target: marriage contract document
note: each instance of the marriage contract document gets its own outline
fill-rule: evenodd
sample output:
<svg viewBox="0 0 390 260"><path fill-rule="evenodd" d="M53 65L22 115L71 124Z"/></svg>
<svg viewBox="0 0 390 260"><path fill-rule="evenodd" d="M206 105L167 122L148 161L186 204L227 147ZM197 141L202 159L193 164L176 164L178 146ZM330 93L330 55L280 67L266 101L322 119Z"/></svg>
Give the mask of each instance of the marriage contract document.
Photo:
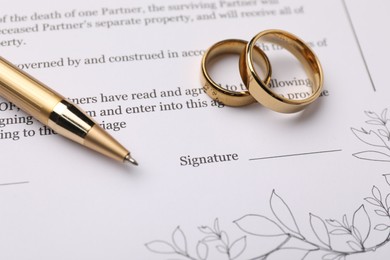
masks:
<svg viewBox="0 0 390 260"><path fill-rule="evenodd" d="M390 129L388 62L390 58L388 31L390 3L382 0L365 1L361 0L262 0L72 1L34 1L10 1L0 9L0 55L76 103L130 150L140 167L119 164L59 136L4 99L0 99L0 259L13 260L126 259L257 260L272 259L324 259L329 260L388 259L390 254ZM227 39L249 40L259 32L268 29L280 29L293 33L306 41L318 56L324 71L324 88L319 99L300 113L280 114L255 103L244 107L228 107L212 100L204 93L200 80L200 62L205 50L216 42ZM270 89L294 99L307 97L310 83L295 59L285 59L286 52L274 44L263 44L263 48L269 56L273 71ZM216 82L231 90L245 89L238 72L238 55L218 58L210 70Z"/></svg>

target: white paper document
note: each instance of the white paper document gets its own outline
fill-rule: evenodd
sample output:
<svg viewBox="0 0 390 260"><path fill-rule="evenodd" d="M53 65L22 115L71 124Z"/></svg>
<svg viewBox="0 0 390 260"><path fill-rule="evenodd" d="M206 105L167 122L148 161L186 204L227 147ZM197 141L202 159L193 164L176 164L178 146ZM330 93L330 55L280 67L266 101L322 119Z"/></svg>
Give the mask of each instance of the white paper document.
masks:
<svg viewBox="0 0 390 260"><path fill-rule="evenodd" d="M11 1L0 8L0 55L57 91L81 107L128 149L139 163L138 167L117 163L58 135L4 99L0 98L0 260L136 259L247 260L324 259L329 260L388 259L390 252L390 126L388 64L390 58L388 29L390 4L381 0L368 1L337 0L321 1L299 0L120 1L64 1L58 3L43 1ZM218 41L229 39L249 40L259 32L268 29L280 29L293 33L307 42L319 58L324 72L324 86L321 96L303 111L292 114L277 113L257 103L242 107L228 107L214 101L203 91L200 76L201 59L206 49ZM285 59L285 51L272 44L262 46L269 57L273 72L270 88L293 99L305 98L310 85L297 60ZM232 90L245 89L238 72L238 55L227 55L215 61L210 72L217 83Z"/></svg>

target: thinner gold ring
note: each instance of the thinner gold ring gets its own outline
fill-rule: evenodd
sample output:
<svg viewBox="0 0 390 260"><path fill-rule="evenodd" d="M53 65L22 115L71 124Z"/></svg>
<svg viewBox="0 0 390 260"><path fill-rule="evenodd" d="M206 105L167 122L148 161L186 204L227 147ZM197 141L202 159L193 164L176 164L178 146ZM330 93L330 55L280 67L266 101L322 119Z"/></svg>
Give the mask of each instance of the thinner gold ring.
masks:
<svg viewBox="0 0 390 260"><path fill-rule="evenodd" d="M293 34L280 30L273 29L261 32L254 36L247 45L244 51L240 57L240 74L242 79L252 96L261 104L275 111L285 113L292 113L300 111L317 99L321 94L323 83L323 71L320 62L315 54L306 43ZM291 100L275 93L270 89L267 82L262 80L255 71L254 62L254 52L257 43L260 43L265 42L276 44L284 48L293 54L302 64L312 84L312 92L310 96L304 99L298 100Z"/></svg>
<svg viewBox="0 0 390 260"><path fill-rule="evenodd" d="M247 45L247 42L239 39L228 39L216 43L207 50L203 56L201 64L201 80L204 91L213 99L225 105L232 106L242 106L250 104L256 101L248 91L249 90L239 91L234 91L223 88L212 79L208 72L208 66L211 61L220 55L231 54L236 54L241 55ZM253 50L253 60L265 70L265 77L263 81L267 85L271 78L271 69L269 61L267 57L261 49L256 46Z"/></svg>

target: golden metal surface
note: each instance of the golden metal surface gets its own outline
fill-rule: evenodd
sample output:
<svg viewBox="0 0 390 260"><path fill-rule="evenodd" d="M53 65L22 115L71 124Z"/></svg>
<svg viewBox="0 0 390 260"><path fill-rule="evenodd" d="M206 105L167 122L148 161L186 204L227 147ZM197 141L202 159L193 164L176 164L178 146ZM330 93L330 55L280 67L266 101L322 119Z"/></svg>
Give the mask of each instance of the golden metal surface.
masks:
<svg viewBox="0 0 390 260"><path fill-rule="evenodd" d="M298 112L317 99L321 94L323 83L323 71L320 63L317 57L307 44L293 34L280 30L268 30L261 32L251 39L240 58L240 74L251 95L261 104L275 111L285 113L291 113ZM308 76L312 83L312 95L302 100L291 100L275 93L270 89L267 82L262 80L255 71L254 62L254 52L256 44L262 42L269 42L281 46L293 54L302 64Z"/></svg>
<svg viewBox="0 0 390 260"><path fill-rule="evenodd" d="M250 104L256 101L247 90L243 91L232 91L222 87L211 78L208 72L208 66L211 61L220 55L231 54L241 54L245 49L247 42L242 40L234 39L230 39L218 42L209 48L205 53L202 59L201 68L201 82L205 91L211 98L229 106L242 106ZM265 70L265 77L264 82L269 83L271 76L271 69L269 61L267 57L262 50L256 47L254 50L254 56L255 62Z"/></svg>
<svg viewBox="0 0 390 260"><path fill-rule="evenodd" d="M48 121L48 126L58 133L72 140L81 144L84 144L85 137L88 133L95 123L91 119L81 112L78 108L67 101L63 100L56 105L53 109Z"/></svg>
<svg viewBox="0 0 390 260"><path fill-rule="evenodd" d="M102 154L121 162L129 161L137 166L137 163L130 155L129 151L127 150L89 117L76 106L63 98L63 97L43 84L22 71L4 59L0 57L0 95L7 99L26 112L30 114L44 124L50 127L59 134L88 147Z"/></svg>
<svg viewBox="0 0 390 260"><path fill-rule="evenodd" d="M85 146L109 157L120 162L125 162L128 154L129 156L129 151L122 146L122 145L109 135L106 131L102 129L99 125L95 124L90 130L86 136L85 135L84 144Z"/></svg>
<svg viewBox="0 0 390 260"><path fill-rule="evenodd" d="M46 86L42 83L28 75L1 57L0 58L0 95L14 104L21 109L34 117L44 124L47 125L49 117L54 107L64 98L60 95Z"/></svg>

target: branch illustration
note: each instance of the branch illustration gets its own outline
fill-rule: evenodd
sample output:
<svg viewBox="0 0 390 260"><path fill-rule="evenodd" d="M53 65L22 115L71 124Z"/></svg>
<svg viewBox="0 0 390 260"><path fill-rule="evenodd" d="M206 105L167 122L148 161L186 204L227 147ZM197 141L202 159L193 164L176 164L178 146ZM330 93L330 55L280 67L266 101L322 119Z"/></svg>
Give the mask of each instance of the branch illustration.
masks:
<svg viewBox="0 0 390 260"><path fill-rule="evenodd" d="M307 238L301 231L294 216L293 212L286 202L273 189L269 203L273 216L269 217L259 214L247 214L232 222L249 237L257 236L272 239L279 237L285 237L273 249L248 259L253 260L265 260L275 253L284 253L291 259L290 252L299 252L299 259L303 260L313 253L320 254L322 260L345 260L349 256L373 252L386 245L390 242L390 189L386 195L377 187L373 185L370 196L363 198L373 212L383 220L374 226L364 204L360 205L349 218L345 213L340 220L334 219L324 219L312 213L309 213L309 224L313 239ZM228 233L220 229L218 217L211 226L200 226L198 229L203 236L198 242L194 249L195 253L191 255L188 249L186 236L179 226L173 231L171 241L157 240L145 244L148 250L155 253L174 255L193 260L204 260L209 259L210 250L214 249L225 259L234 260L240 258L247 248L247 237L243 236L231 242ZM368 245L367 241L374 232L381 232L387 238L373 245ZM390 173L383 176L390 188ZM334 243L336 236L338 243Z"/></svg>
<svg viewBox="0 0 390 260"><path fill-rule="evenodd" d="M373 161L390 162L390 134L388 113L388 109L387 108L382 111L380 115L374 112L370 111L365 111L366 116L370 118L364 122L373 129L368 130L361 128L362 129L351 128L353 133L359 140L368 145L380 150L367 150L352 154L356 157L356 158Z"/></svg>
<svg viewBox="0 0 390 260"><path fill-rule="evenodd" d="M185 259L198 260L204 260L208 259L210 247L214 246L217 251L226 257L225 259L234 260L238 258L246 249L246 236L243 236L231 242L227 232L220 229L219 220L220 219L216 218L212 227L210 226L201 226L197 229L203 234L203 239L199 240L195 248L196 255L190 255L187 246L187 241L186 237L179 226L173 231L171 242L160 240L156 240L145 244L148 250L155 253L174 255L184 257Z"/></svg>

